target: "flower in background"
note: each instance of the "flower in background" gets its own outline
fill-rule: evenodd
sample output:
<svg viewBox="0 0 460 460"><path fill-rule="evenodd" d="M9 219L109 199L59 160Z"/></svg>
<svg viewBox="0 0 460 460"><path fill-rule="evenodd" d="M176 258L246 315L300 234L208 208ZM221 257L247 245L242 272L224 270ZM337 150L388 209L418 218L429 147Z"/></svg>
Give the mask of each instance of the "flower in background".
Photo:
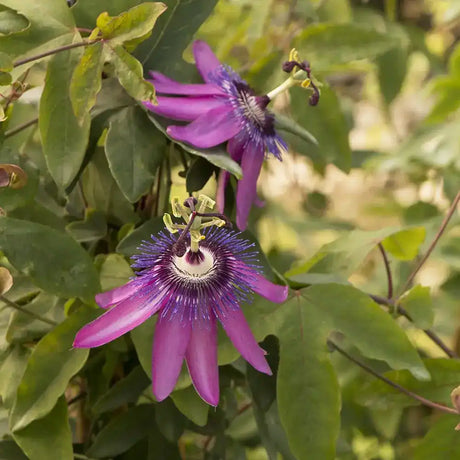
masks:
<svg viewBox="0 0 460 460"><path fill-rule="evenodd" d="M166 131L173 138L200 148L209 148L227 141L227 150L231 157L242 166L243 176L237 186L236 201L237 209L236 222L239 229L244 231L252 204L257 200L256 185L265 156L271 154L280 160L287 147L284 141L275 131L273 114L266 109L271 99L270 95L257 96L247 83L229 67L221 64L208 45L202 41L194 41L193 51L197 68L205 82L204 84L181 84L157 72L150 72L158 97L158 106L145 101L144 105L150 110L164 117L191 123L183 126L170 125ZM219 212L224 212L224 193L230 174L223 170L218 178L217 204Z"/></svg>
<svg viewBox="0 0 460 460"><path fill-rule="evenodd" d="M154 336L152 363L153 393L160 402L173 391L185 357L194 386L198 393L209 405L217 406L219 399L219 388L217 354L217 320L221 324L234 345L245 359L257 370L270 375L271 371L265 359L265 352L257 343L240 308L240 303L249 301L254 291L274 302L283 302L287 295L287 287L273 284L260 275L254 244L242 238L239 233L222 227L226 222L213 213L205 213L206 208L215 205L208 197L200 196L200 201L190 198L182 206L173 201L173 211L176 216L182 216L187 224L173 224L169 215L165 215L165 224L170 233L162 232L142 243L132 265L138 272L127 284L96 296L97 304L109 310L94 321L83 327L76 335L74 346L80 348L98 347L117 338L145 321L155 313L159 314Z"/></svg>

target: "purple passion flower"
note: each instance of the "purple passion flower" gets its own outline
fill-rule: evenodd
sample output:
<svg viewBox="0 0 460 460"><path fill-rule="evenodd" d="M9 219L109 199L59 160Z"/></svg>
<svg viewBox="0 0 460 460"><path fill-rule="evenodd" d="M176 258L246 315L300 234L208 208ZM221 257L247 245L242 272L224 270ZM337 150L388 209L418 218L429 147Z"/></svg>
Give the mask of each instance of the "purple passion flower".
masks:
<svg viewBox="0 0 460 460"><path fill-rule="evenodd" d="M265 358L265 351L258 345L240 308L240 303L250 301L255 292L274 302L283 302L287 296L287 287L273 284L261 276L253 243L241 238L240 233L224 228L204 228L198 251L192 251L190 235L183 239L183 250L178 251L178 238L176 234L161 232L142 244L132 266L137 272L131 281L122 286L96 296L96 303L109 311L84 327L76 335L73 347L88 348L101 346L119 337L145 321L154 314L158 313L153 345L152 366L153 393L160 402L173 391L185 358L194 386L201 397L210 405L217 406L219 399L219 386L217 356L217 321L219 321L235 347L252 366L261 372L272 375Z"/></svg>
<svg viewBox="0 0 460 460"><path fill-rule="evenodd" d="M193 51L197 68L205 82L204 84L181 84L157 72L150 72L157 93L158 106L144 101L145 106L154 113L176 120L190 122L182 126L172 125L167 128L168 134L174 139L188 143L199 148L209 148L227 141L227 150L231 157L242 166L243 177L238 183L236 197L237 211L236 222L239 229L245 230L251 205L257 201L256 186L264 158L270 153L280 160L287 147L285 143L274 129L274 116L266 109L270 99L267 95L257 96L248 84L228 66L221 64L208 45L202 41L194 41ZM224 213L224 193L229 177L229 172L222 170L218 180L217 205L219 213Z"/></svg>

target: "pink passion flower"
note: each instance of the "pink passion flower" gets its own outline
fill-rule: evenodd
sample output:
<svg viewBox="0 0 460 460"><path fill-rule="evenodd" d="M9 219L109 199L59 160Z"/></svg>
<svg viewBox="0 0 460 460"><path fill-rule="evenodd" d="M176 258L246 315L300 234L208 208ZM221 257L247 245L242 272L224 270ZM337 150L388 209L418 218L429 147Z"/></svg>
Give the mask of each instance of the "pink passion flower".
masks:
<svg viewBox="0 0 460 460"><path fill-rule="evenodd" d="M287 147L285 143L276 132L274 126L274 115L266 109L271 99L268 95L258 96L246 82L228 66L222 65L206 43L198 40L193 43L193 51L197 68L205 83L201 84L181 84L157 72L150 72L157 93L158 106L144 101L145 106L154 113L174 120L190 122L184 126L174 125L167 127L168 134L174 139L185 142L199 148L209 148L227 142L227 151L233 159L242 166L243 178L238 182L236 196L236 222L239 229L244 230L247 226L247 221L252 204L257 201L256 186L264 158L270 153L280 160ZM220 213L224 212L224 192L229 179L229 172L222 170L218 179L217 208Z"/></svg>
<svg viewBox="0 0 460 460"><path fill-rule="evenodd" d="M119 337L145 321L154 314L159 313L154 336L152 362L152 383L154 396L161 402L173 391L185 358L196 391L210 405L217 406L219 399L219 385L217 355L217 322L220 322L236 349L258 371L271 375L271 370L265 358L265 351L258 345L240 308L241 302L251 301L253 291L274 302L284 302L289 288L271 283L261 275L258 263L258 254L252 243L241 237L240 233L226 228L212 227L219 220L188 210L190 220L187 226L168 223L167 230L183 229L180 235L164 231L143 242L138 249L140 253L133 257L132 267L136 270L135 276L125 285L97 295L96 302L107 311L94 321L84 326L76 335L73 347L88 348L101 346ZM199 238L195 238L200 228L204 229Z"/></svg>

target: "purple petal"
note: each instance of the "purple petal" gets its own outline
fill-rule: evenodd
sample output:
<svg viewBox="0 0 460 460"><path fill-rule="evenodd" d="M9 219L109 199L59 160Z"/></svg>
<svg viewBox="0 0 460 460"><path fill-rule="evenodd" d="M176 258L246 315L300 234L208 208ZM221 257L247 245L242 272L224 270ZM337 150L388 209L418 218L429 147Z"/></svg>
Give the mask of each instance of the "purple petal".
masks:
<svg viewBox="0 0 460 460"><path fill-rule="evenodd" d="M201 148L210 148L224 142L235 135L240 129L239 125L235 119L231 116L232 108L227 106L221 106L205 113L187 125L185 126L169 126L166 131L171 137L177 140L186 142L194 146Z"/></svg>
<svg viewBox="0 0 460 460"><path fill-rule="evenodd" d="M203 400L213 406L217 406L219 401L219 380L217 358L217 325L214 317L211 318L207 324L197 321L193 324L191 337L186 354L186 359L190 375L196 390Z"/></svg>
<svg viewBox="0 0 460 460"><path fill-rule="evenodd" d="M250 144L248 144L248 148L244 153L241 164L243 175L242 179L238 181L236 198L237 210L237 214L236 219L237 225L240 230L245 230L247 226L247 222L250 210L253 203L257 196L257 182L264 159L264 152L263 147L259 148L255 148Z"/></svg>
<svg viewBox="0 0 460 460"><path fill-rule="evenodd" d="M102 308L107 308L115 304L120 302L133 294L140 289L131 282L129 282L124 285L102 293L97 294L95 297L96 303Z"/></svg>
<svg viewBox="0 0 460 460"><path fill-rule="evenodd" d="M141 296L137 295L130 296L95 320L80 329L75 338L73 346L77 348L88 348L101 346L119 337L145 321L161 307L161 303L157 303L148 295Z"/></svg>
<svg viewBox="0 0 460 460"><path fill-rule="evenodd" d="M169 97L157 96L158 105L154 105L149 102L144 102L144 105L151 111L162 116L176 120L187 121L192 121L204 114L208 111L223 106L224 103L220 100L212 96L196 97Z"/></svg>
<svg viewBox="0 0 460 460"><path fill-rule="evenodd" d="M272 283L265 278L261 275L255 272L255 282L252 288L255 292L271 301L276 303L280 303L284 302L287 298L288 294L288 286L279 285Z"/></svg>
<svg viewBox="0 0 460 460"><path fill-rule="evenodd" d="M257 370L271 376L272 372L265 358L265 351L258 345L241 310L237 310L229 310L224 313L217 312L220 321L225 331L235 347L240 353L246 361L247 361Z"/></svg>
<svg viewBox="0 0 460 460"><path fill-rule="evenodd" d="M225 95L224 91L216 85L211 83L201 84L184 84L169 78L158 72L149 71L149 72L153 79L148 81L154 84L156 93L183 95L189 95L193 96L208 95Z"/></svg>
<svg viewBox="0 0 460 460"><path fill-rule="evenodd" d="M229 140L227 146L227 150L233 160L239 163L241 162L242 156L244 152L244 147L246 143L246 139L241 139L242 136L236 136L230 139Z"/></svg>
<svg viewBox="0 0 460 460"><path fill-rule="evenodd" d="M216 208L219 213L224 213L225 203L225 189L229 179L230 175L227 171L222 169L219 174L217 182L216 199Z"/></svg>
<svg viewBox="0 0 460 460"><path fill-rule="evenodd" d="M158 401L165 399L172 391L177 381L188 344L190 339L191 331L191 325L189 321L181 321L179 317L172 318L168 316L164 317L160 317L155 328L152 359L152 386L153 392Z"/></svg>
<svg viewBox="0 0 460 460"><path fill-rule="evenodd" d="M211 72L221 65L221 64L207 43L201 40L196 40L193 44L193 52L195 59L196 66L201 75L205 82L209 82L208 74Z"/></svg>

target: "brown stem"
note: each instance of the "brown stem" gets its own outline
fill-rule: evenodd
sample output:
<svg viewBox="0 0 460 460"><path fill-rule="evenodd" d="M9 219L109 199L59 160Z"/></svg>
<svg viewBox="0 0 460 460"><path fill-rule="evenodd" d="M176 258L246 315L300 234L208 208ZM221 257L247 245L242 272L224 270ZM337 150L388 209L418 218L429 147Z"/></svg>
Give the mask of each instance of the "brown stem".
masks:
<svg viewBox="0 0 460 460"><path fill-rule="evenodd" d="M435 402L425 398L409 390L375 371L364 363L353 357L333 342L328 339L328 345L337 351L350 361L359 366L359 367L383 382L402 393L416 400L426 406L446 413L458 415L458 411L454 409Z"/></svg>
<svg viewBox="0 0 460 460"><path fill-rule="evenodd" d="M392 299L393 295L393 285L391 269L389 261L385 250L381 242L380 244L379 242L378 247L382 255L386 272L387 277L388 289L388 293L387 295L388 299Z"/></svg>
<svg viewBox="0 0 460 460"><path fill-rule="evenodd" d="M417 274L433 251L440 238L444 232L449 222L453 215L460 200L460 192L458 192L451 205L438 231L430 245L427 251L410 275L401 290L401 293L404 293L411 284Z"/></svg>
<svg viewBox="0 0 460 460"><path fill-rule="evenodd" d="M92 41L86 41L74 43L62 46L46 52L20 60L18 60L13 63L13 67L15 68L24 64L38 60L48 56L50 56L58 53L64 51L83 46L88 46L101 41L101 39L97 39Z"/></svg>
<svg viewBox="0 0 460 460"><path fill-rule="evenodd" d="M38 117L32 119L5 132L4 137L4 138L8 138L12 136L33 125L38 122Z"/></svg>
<svg viewBox="0 0 460 460"><path fill-rule="evenodd" d="M381 305L387 306L394 310L399 314L403 316L410 321L413 322L413 319L408 312L394 301L377 295L369 294L370 297L377 303ZM424 329L423 332L438 346L451 358L459 359L459 357L456 353L447 346L437 334L430 329Z"/></svg>

